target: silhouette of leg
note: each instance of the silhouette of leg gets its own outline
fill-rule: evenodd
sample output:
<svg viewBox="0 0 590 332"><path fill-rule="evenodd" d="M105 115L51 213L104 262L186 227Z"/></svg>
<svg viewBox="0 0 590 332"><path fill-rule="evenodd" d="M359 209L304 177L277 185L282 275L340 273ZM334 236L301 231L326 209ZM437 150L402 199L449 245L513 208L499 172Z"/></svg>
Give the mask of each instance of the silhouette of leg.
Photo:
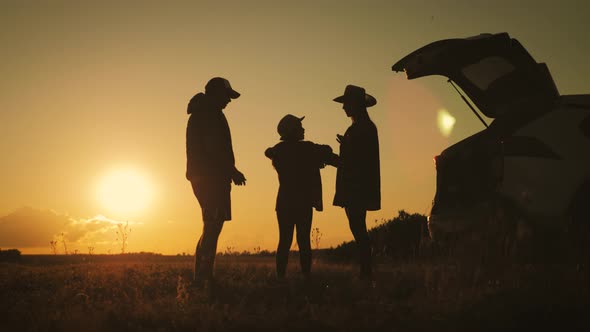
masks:
<svg viewBox="0 0 590 332"><path fill-rule="evenodd" d="M213 276L214 261L216 253L218 238L221 232L224 222L223 220L220 219L216 220L203 220L203 231L200 239L197 245L195 257L195 280L202 278L210 280Z"/></svg>
<svg viewBox="0 0 590 332"><path fill-rule="evenodd" d="M372 274L371 249L370 241L366 227L366 210L361 208L347 207L345 210L349 221L349 225L358 247L360 266L360 278L370 278Z"/></svg>
<svg viewBox="0 0 590 332"><path fill-rule="evenodd" d="M279 242L276 255L276 267L277 277L282 278L285 276L289 253L293 237L294 225L290 211L284 211L280 210L276 212L279 226Z"/></svg>
<svg viewBox="0 0 590 332"><path fill-rule="evenodd" d="M302 273L306 276L310 276L312 257L312 253L310 239L310 235L312 222L312 218L313 212L312 208L306 208L301 210L296 214L297 218L296 224L296 231L297 241L299 248L301 269Z"/></svg>
<svg viewBox="0 0 590 332"><path fill-rule="evenodd" d="M203 235L202 233L201 235L198 242L196 246L195 253L194 274L192 279L196 281L199 277L200 271L201 271L202 253L201 247Z"/></svg>

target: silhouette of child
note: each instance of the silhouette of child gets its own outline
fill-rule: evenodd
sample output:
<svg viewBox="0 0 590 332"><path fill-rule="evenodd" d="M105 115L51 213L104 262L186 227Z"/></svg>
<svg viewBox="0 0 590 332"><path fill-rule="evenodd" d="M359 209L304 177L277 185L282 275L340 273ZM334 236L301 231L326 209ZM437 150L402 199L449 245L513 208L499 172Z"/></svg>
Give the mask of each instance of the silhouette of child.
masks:
<svg viewBox="0 0 590 332"><path fill-rule="evenodd" d="M312 221L313 207L318 211L323 211L320 169L327 165L336 166L338 158L330 146L317 144L304 140L304 129L301 123L304 117L299 118L289 113L281 119L277 128L281 142L265 151L265 155L270 158L279 178L279 188L276 203L276 210L279 227L279 242L276 257L276 270L278 278L283 278L285 275L289 252L293 237L294 227L297 231L297 241L300 252L300 261L302 273L308 278L311 268L311 251L310 234Z"/></svg>

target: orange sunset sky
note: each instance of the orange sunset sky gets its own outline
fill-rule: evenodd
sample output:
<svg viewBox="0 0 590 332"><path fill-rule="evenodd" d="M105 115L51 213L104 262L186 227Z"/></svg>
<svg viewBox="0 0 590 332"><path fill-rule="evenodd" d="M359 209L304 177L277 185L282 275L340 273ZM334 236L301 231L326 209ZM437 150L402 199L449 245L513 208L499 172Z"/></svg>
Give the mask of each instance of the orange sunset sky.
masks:
<svg viewBox="0 0 590 332"><path fill-rule="evenodd" d="M382 210L368 213L367 225L396 216L398 210L428 214L435 189L434 156L450 145L484 128L442 77L431 77L410 81L390 70L393 63L417 48L436 40L490 33L507 32L522 43L538 62L547 63L561 94L590 93L588 1L391 1L2 1L0 19L0 248L19 248L25 253L50 253L49 242L63 232L70 251L88 252L88 247L95 247L95 253L117 252L115 224L126 220L132 225L128 251L149 251L169 254L192 253L202 228L200 210L185 176L185 152L186 104L214 76L226 77L242 95L225 110L231 128L237 167L247 176L247 186L232 189L233 220L226 224L217 250L276 249L278 234L274 206L278 183L277 175L263 151L277 142L276 124L287 113L305 117L306 139L338 148L335 134L343 134L351 122L333 98L341 94L348 83L362 86L379 101L369 112L379 131L381 152ZM329 247L352 239L343 209L332 206L336 172L332 167L322 170L325 212L314 213L314 226L322 231L321 247ZM457 121L450 132L441 131L437 119L444 110Z"/></svg>

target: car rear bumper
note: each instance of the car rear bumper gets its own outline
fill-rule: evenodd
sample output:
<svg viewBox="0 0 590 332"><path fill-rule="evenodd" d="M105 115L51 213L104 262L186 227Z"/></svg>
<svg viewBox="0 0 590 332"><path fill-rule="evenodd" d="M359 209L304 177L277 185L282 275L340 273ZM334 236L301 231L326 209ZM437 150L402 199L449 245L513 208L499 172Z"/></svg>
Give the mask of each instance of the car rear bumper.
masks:
<svg viewBox="0 0 590 332"><path fill-rule="evenodd" d="M476 203L472 206L450 209L441 209L436 213L432 213L428 218L428 228L432 239L436 241L445 239L450 237L465 236L478 233L485 232L490 218L494 213L493 205L491 201Z"/></svg>

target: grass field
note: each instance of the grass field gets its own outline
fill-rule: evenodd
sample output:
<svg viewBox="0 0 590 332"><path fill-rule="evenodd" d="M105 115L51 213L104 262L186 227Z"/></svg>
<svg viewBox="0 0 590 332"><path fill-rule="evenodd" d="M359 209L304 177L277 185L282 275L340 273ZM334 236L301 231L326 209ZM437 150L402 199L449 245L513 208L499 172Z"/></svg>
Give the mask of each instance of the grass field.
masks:
<svg viewBox="0 0 590 332"><path fill-rule="evenodd" d="M57 256L23 256L19 263L1 263L0 268L0 331L367 331L449 331L550 330L554 331L589 330L590 272L574 264L482 266L456 263L447 260L377 264L374 283L368 283L356 279L356 266L316 261L313 266L313 279L306 281L297 274L297 259L291 257L287 279L281 282L274 277L274 257L244 256L219 256L216 265L216 285L209 287L191 288L192 258L172 256L94 255Z"/></svg>

